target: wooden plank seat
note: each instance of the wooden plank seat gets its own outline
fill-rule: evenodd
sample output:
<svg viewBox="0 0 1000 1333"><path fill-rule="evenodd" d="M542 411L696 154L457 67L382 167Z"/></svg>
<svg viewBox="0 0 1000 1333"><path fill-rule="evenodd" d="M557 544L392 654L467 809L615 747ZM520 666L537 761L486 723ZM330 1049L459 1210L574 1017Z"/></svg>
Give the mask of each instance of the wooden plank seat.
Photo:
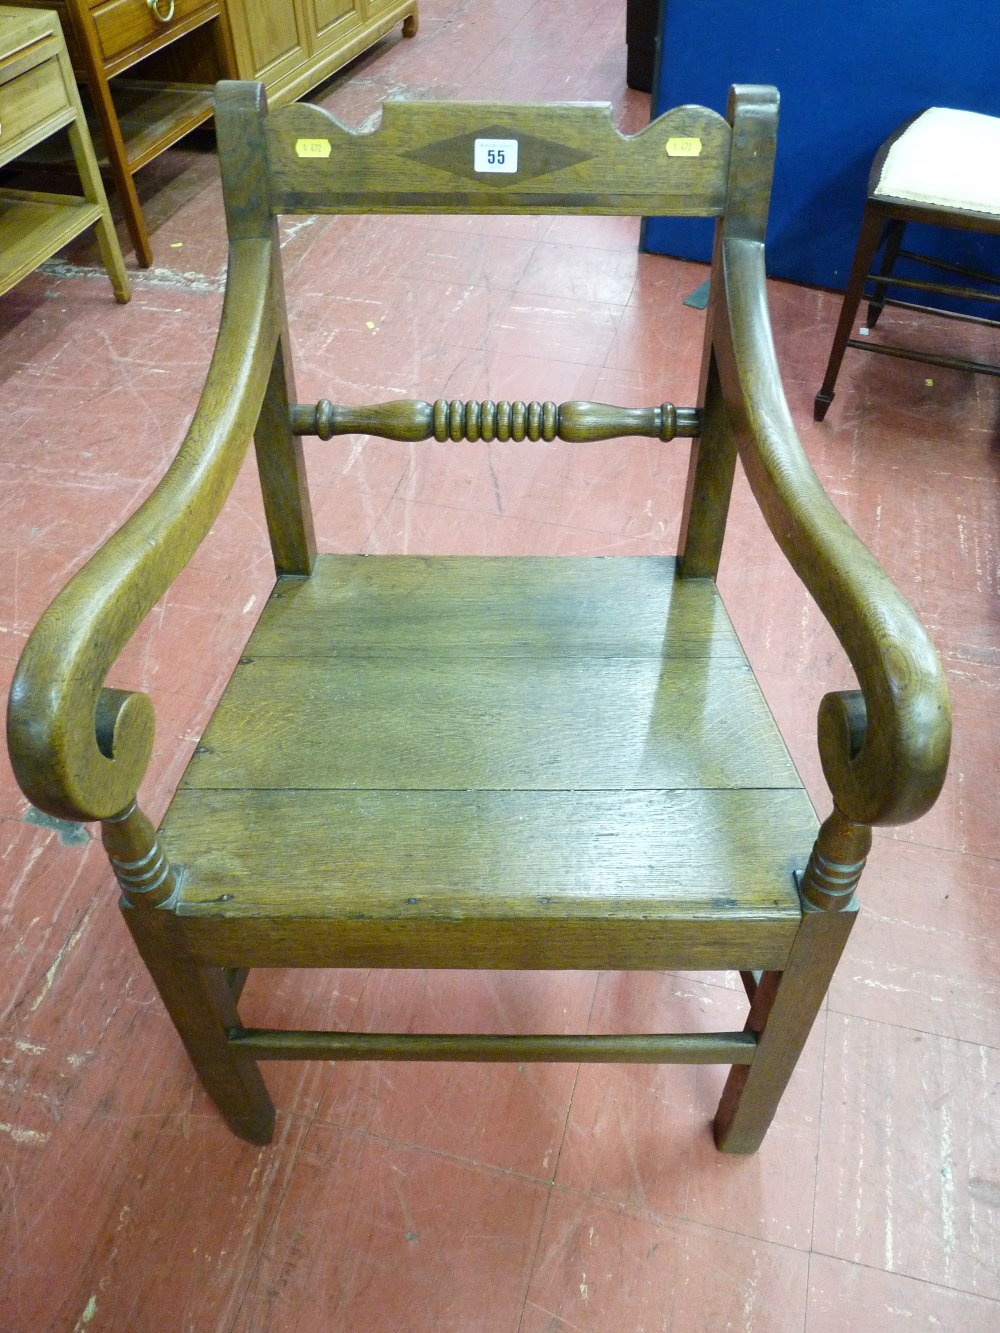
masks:
<svg viewBox="0 0 1000 1333"><path fill-rule="evenodd" d="M710 581L675 581L671 559L383 558L319 556L311 579L278 584L162 825L164 850L173 864L188 867L177 901L194 953L232 953L232 965L274 959L355 966L626 967L661 967L667 954L687 968L704 964L706 930L737 968L748 946L771 967L782 967L802 915L785 847L812 844L816 818ZM259 956L249 958L240 933L248 916L258 921Z"/></svg>
<svg viewBox="0 0 1000 1333"><path fill-rule="evenodd" d="M217 121L230 243L229 277L218 341L196 416L166 476L142 507L72 580L30 638L11 693L8 735L14 766L26 794L53 815L101 821L126 920L202 1082L236 1133L267 1143L275 1116L259 1062L295 1058L699 1061L732 1065L714 1125L719 1148L746 1153L759 1146L818 1011L857 910L855 892L875 826L916 818L936 799L950 744L948 703L939 661L915 615L824 494L795 436L778 376L767 317L763 245L778 101L773 89L734 89L727 120L703 108L681 108L625 139L602 107L387 103L379 131L355 135L317 107L292 105L268 116L258 86L220 84ZM410 400L366 406L296 403L275 220L282 212L440 212L696 213L718 218L699 400L694 407ZM316 554L300 436L357 433L455 448L462 439L594 441L642 434L691 451L677 558L418 557ZM751 1004L741 1032L635 1034L338 1033L252 1027L238 1009L248 968L341 967L739 970ZM212 526L253 435L278 580L158 832L135 803L153 742L150 700L106 682L125 643ZM714 585L737 456L772 534L844 645L856 678L819 702L819 749L833 804L819 825Z"/></svg>

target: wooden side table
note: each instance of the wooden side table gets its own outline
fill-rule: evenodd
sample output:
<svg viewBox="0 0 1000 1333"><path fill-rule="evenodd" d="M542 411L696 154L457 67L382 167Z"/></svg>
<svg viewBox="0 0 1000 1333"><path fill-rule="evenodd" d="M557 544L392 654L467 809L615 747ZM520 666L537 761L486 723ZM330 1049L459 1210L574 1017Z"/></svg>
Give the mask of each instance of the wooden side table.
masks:
<svg viewBox="0 0 1000 1333"><path fill-rule="evenodd" d="M19 8L54 8L61 16L72 63L78 80L85 84L92 104L95 141L123 203L127 227L140 265L149 267L154 259L134 182L135 172L213 115L213 85L221 78L238 77L224 0L20 0Z"/></svg>
<svg viewBox="0 0 1000 1333"><path fill-rule="evenodd" d="M129 301L130 290L121 252L60 25L55 13L0 6L0 166L6 165L65 127L82 184L83 197L0 188L0 293L7 290L89 226L94 225L103 260L119 303Z"/></svg>

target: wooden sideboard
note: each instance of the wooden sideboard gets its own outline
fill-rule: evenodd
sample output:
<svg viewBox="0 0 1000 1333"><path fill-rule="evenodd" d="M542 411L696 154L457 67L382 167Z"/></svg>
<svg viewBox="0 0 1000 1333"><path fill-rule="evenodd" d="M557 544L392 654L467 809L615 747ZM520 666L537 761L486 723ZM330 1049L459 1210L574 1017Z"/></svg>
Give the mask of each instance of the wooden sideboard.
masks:
<svg viewBox="0 0 1000 1333"><path fill-rule="evenodd" d="M269 103L274 106L297 99L388 33L395 26L402 22L404 36L414 36L418 25L417 0L226 0L240 78L260 79L266 86Z"/></svg>
<svg viewBox="0 0 1000 1333"><path fill-rule="evenodd" d="M417 0L19 0L15 8L58 12L77 79L85 86L95 147L122 200L129 234L140 265L150 267L154 258L133 178L139 169L212 115L214 83L221 78L259 79L264 83L273 106L301 97L400 23L407 37L417 32Z"/></svg>
<svg viewBox="0 0 1000 1333"><path fill-rule="evenodd" d="M0 294L93 224L102 256L110 275L116 298L123 303L130 297L128 279L60 25L52 12L32 13L0 5L0 166L8 165L64 129L68 130L71 151L81 181L82 196L0 188Z"/></svg>

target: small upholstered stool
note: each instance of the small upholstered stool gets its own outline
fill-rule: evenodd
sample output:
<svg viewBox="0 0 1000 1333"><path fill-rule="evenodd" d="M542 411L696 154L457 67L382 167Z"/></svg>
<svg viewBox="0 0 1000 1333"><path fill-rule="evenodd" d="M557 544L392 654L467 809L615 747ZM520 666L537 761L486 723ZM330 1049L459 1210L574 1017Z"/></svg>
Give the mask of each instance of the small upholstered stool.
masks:
<svg viewBox="0 0 1000 1333"><path fill-rule="evenodd" d="M910 222L1000 234L1000 118L947 108L929 108L901 127L881 145L869 175L868 194L856 251L822 388L815 397L814 418L822 421L834 396L834 389L846 346L956 369L1000 376L1000 366L849 337L866 283L873 283L867 314L868 328L873 327L886 304L952 318L999 326L998 322L886 295L889 285L915 292L945 293L966 300L1000 303L1000 293L963 283L963 279L1000 288L1000 278L901 249L905 225ZM892 269L900 256L958 278L948 283L897 277ZM871 270L878 249L883 251L878 273Z"/></svg>

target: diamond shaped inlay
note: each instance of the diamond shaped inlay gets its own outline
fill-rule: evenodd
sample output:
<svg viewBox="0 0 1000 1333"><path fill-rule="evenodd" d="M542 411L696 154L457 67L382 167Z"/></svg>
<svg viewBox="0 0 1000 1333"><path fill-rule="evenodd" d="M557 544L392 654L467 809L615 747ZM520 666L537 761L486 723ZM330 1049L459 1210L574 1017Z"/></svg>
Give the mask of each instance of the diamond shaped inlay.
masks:
<svg viewBox="0 0 1000 1333"><path fill-rule="evenodd" d="M502 189L516 183L554 173L588 159L594 155L535 135L521 133L501 124L492 124L472 132L433 142L402 154L408 157L465 179L488 181L492 188ZM518 143L518 171L508 175L476 173L473 166L475 141L482 138L497 139L516 139Z"/></svg>

